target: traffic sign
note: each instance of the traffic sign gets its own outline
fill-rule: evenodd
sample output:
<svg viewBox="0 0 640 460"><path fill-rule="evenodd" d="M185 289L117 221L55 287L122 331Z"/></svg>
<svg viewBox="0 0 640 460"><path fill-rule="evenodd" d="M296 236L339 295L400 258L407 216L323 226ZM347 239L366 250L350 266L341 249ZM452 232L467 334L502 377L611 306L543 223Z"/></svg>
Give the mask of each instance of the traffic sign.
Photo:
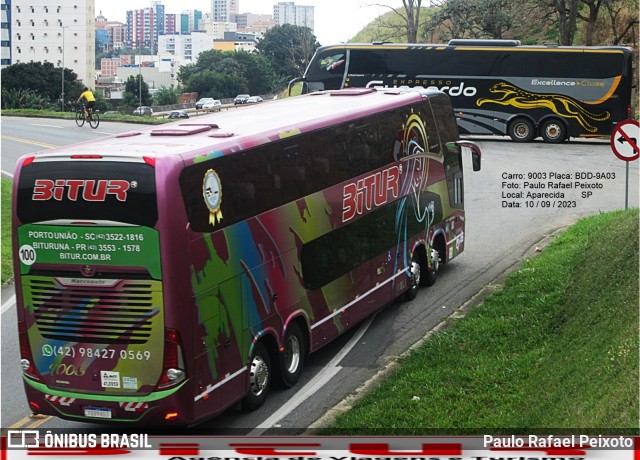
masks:
<svg viewBox="0 0 640 460"><path fill-rule="evenodd" d="M640 157L640 123L636 120L629 119L622 122L617 125L611 135L611 147L614 154L620 159L628 162L636 160Z"/></svg>

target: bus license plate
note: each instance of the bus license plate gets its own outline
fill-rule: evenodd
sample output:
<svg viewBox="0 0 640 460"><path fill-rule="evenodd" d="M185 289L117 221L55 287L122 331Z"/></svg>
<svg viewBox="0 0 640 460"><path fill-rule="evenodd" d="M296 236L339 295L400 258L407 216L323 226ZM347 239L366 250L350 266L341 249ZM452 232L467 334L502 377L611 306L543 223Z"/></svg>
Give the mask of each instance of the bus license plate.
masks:
<svg viewBox="0 0 640 460"><path fill-rule="evenodd" d="M88 417L107 419L112 419L112 413L111 409L107 408L89 407L84 407L84 415Z"/></svg>

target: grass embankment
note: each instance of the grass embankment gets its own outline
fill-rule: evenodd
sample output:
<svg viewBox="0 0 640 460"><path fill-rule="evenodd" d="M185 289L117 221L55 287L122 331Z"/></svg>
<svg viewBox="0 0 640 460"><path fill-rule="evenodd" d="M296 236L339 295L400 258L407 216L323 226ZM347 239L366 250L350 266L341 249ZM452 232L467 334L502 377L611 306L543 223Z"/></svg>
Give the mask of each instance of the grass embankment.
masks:
<svg viewBox="0 0 640 460"><path fill-rule="evenodd" d="M528 261L516 272L507 277L504 288L445 330L436 334L402 361L398 370L341 416L324 434L432 434L434 429L456 428L471 435L489 431L518 434L549 429L595 429L611 433L628 434L637 433L639 424L638 335L638 209L596 215L581 221L562 234L538 256Z"/></svg>
<svg viewBox="0 0 640 460"><path fill-rule="evenodd" d="M1 211L1 279L2 286L13 277L12 266L12 256L11 252L12 248L11 233L11 194L12 182L6 179L1 179L1 204L0 202Z"/></svg>
<svg viewBox="0 0 640 460"><path fill-rule="evenodd" d="M2 109L2 116L14 116L40 118L53 118L75 120L75 112L60 112L49 110L23 109ZM120 114L111 114L107 115L99 112L100 121L129 122L143 124L161 124L174 121L163 117L143 116Z"/></svg>

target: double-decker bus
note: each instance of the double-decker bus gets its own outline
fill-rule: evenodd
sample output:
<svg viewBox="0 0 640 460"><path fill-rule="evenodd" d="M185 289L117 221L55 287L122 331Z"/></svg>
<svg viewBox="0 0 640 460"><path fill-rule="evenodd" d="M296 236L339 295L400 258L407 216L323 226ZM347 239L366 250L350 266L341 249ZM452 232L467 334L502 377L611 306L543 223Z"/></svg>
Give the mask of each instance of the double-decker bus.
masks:
<svg viewBox="0 0 640 460"><path fill-rule="evenodd" d="M447 93L452 99L461 134L509 135L513 141L528 142L539 136L546 142L559 143L573 137L592 137L609 136L618 123L631 117L632 88L633 84L632 53L630 48L619 46L581 47L551 46L524 46L513 40L452 40L447 44L343 44L318 48L303 77L303 92L343 88L415 86L435 87Z"/></svg>
<svg viewBox="0 0 640 460"><path fill-rule="evenodd" d="M470 147L473 170L480 169L480 151L472 142L460 141L449 97L437 91L381 91L362 89L324 92L247 107L60 148L20 158L15 176L13 229L20 355L27 398L31 411L73 420L120 422L124 424L187 425L214 416L240 400L246 409L257 409L264 401L273 382L291 388L300 377L306 357L375 311L399 297L414 299L420 285L433 284L438 268L464 250L465 232L462 156Z"/></svg>

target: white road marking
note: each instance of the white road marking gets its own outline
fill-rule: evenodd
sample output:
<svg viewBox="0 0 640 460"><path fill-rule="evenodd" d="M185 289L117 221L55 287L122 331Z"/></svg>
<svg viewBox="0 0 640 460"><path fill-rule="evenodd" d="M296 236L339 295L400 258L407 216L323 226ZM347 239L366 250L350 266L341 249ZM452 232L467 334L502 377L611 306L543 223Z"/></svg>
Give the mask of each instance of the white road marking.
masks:
<svg viewBox="0 0 640 460"><path fill-rule="evenodd" d="M369 328L376 315L374 313L365 323L361 325L359 329L340 352L336 354L328 364L315 376L279 409L250 432L247 436L258 436L274 426L277 422L285 417L301 404L323 387L343 368L338 364L351 350L358 342Z"/></svg>

